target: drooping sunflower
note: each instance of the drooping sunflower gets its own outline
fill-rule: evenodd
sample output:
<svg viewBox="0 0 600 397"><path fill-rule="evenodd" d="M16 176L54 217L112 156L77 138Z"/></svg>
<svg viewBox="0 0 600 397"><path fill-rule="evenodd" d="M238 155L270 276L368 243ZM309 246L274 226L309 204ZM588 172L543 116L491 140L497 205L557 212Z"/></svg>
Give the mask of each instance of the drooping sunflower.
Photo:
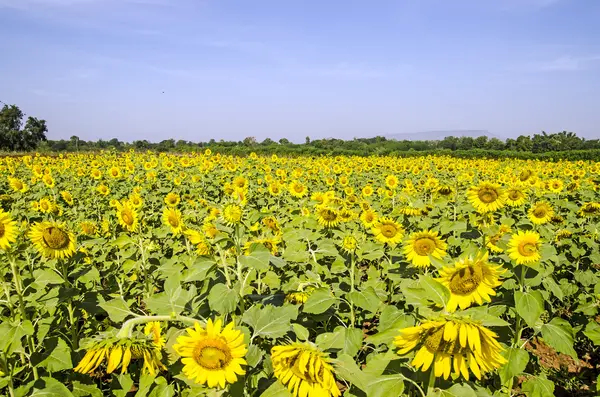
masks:
<svg viewBox="0 0 600 397"><path fill-rule="evenodd" d="M91 236L96 235L98 231L98 227L97 226L94 222L88 221L82 221L80 224L81 231L83 235Z"/></svg>
<svg viewBox="0 0 600 397"><path fill-rule="evenodd" d="M290 344L274 346L271 350L271 358L273 365L274 375L282 384L286 385L293 397L319 396L324 397L339 397L341 393L335 381L333 368L330 359L326 353L322 351L315 345L309 342L303 343L295 342Z"/></svg>
<svg viewBox="0 0 600 397"><path fill-rule="evenodd" d="M255 245L262 245L270 251L272 255L278 255L278 244L282 243L279 236L272 238L266 238L254 239L249 241L245 243L244 247L243 247L245 255L249 255Z"/></svg>
<svg viewBox="0 0 600 397"><path fill-rule="evenodd" d="M184 226L182 219L182 215L179 209L166 207L163 211L162 219L164 224L170 228L172 233L176 236L182 233Z"/></svg>
<svg viewBox="0 0 600 397"><path fill-rule="evenodd" d="M16 228L16 222L11 219L10 214L1 209L0 210L0 249L6 250L10 247L11 243L15 242L17 233Z"/></svg>
<svg viewBox="0 0 600 397"><path fill-rule="evenodd" d="M541 225L549 222L554 214L553 208L546 202L539 202L529 209L528 214L528 218L535 224Z"/></svg>
<svg viewBox="0 0 600 397"><path fill-rule="evenodd" d="M596 202L587 202L582 205L578 212L578 215L584 217L592 217L600 215L600 203Z"/></svg>
<svg viewBox="0 0 600 397"><path fill-rule="evenodd" d="M506 201L505 199L506 204L512 207L518 207L524 204L527 199L527 195L523 189L516 187L512 187L506 190L506 196Z"/></svg>
<svg viewBox="0 0 600 397"><path fill-rule="evenodd" d="M478 212L483 213L495 211L504 206L506 194L499 184L487 182L481 182L479 185L471 187L467 194L468 199Z"/></svg>
<svg viewBox="0 0 600 397"><path fill-rule="evenodd" d="M482 374L491 372L504 365L507 361L500 353L504 350L497 341L497 334L474 321L463 319L442 318L435 320L427 320L417 326L402 329L394 341L395 345L399 348L398 355L404 355L413 350L418 349L411 364L425 373L433 365L434 376L448 379L451 375L454 380L462 375L465 380L469 380L469 369L477 379L481 379Z"/></svg>
<svg viewBox="0 0 600 397"><path fill-rule="evenodd" d="M447 244L438 237L438 232L428 230L424 230L410 235L409 240L405 243L403 251L407 258L415 267L426 267L431 265L430 255L437 259L443 258L446 254Z"/></svg>
<svg viewBox="0 0 600 397"><path fill-rule="evenodd" d="M46 258L63 259L72 256L76 249L76 242L75 235L69 231L64 223L42 221L44 222L35 223L29 233L29 237L37 250Z"/></svg>
<svg viewBox="0 0 600 397"><path fill-rule="evenodd" d="M235 225L241 222L243 213L243 211L241 207L235 204L229 204L224 207L222 214L222 220L227 224L231 226Z"/></svg>
<svg viewBox="0 0 600 397"><path fill-rule="evenodd" d="M244 357L248 351L244 342L244 335L240 330L235 329L233 321L222 329L222 322L219 318L214 322L209 318L205 329L198 323L186 330L188 335L179 336L176 343L173 347L178 354L183 357L181 361L184 365L182 372L190 379L199 384L206 384L210 387L225 387L226 383L236 383L238 376L246 373L241 365L248 365Z"/></svg>
<svg viewBox="0 0 600 397"><path fill-rule="evenodd" d="M166 344L166 340L164 336L162 336L161 329L161 323L156 321L146 323L144 330L144 334L147 336L152 336L152 341L157 348L160 349Z"/></svg>
<svg viewBox="0 0 600 397"><path fill-rule="evenodd" d="M318 205L315 212L319 224L327 228L332 228L337 226L341 222L341 218L338 210L328 206L324 205Z"/></svg>
<svg viewBox="0 0 600 397"><path fill-rule="evenodd" d="M481 305L485 302L491 302L490 296L496 296L494 288L501 285L499 278L506 270L500 266L496 266L488 262L488 253L486 252L473 257L469 257L455 262L453 266L443 267L440 271L440 276L437 280L449 289L451 295L446 307L447 312L455 312L459 306L463 310L476 303Z"/></svg>
<svg viewBox="0 0 600 397"><path fill-rule="evenodd" d="M28 190L28 186L18 178L8 177L10 187L16 192L19 192L24 193Z"/></svg>
<svg viewBox="0 0 600 397"><path fill-rule="evenodd" d="M517 233L512 235L511 239L508 243L508 253L510 258L515 261L518 265L529 264L537 262L542 258L540 253L541 245L540 236L538 233L531 231L518 231Z"/></svg>
<svg viewBox="0 0 600 397"><path fill-rule="evenodd" d="M71 193L67 191L61 191L61 196L65 202L66 203L70 206L72 206L74 205L74 201L73 197Z"/></svg>
<svg viewBox="0 0 600 397"><path fill-rule="evenodd" d="M391 245L395 245L399 243L402 239L404 234L404 230L400 224L391 219L386 217L382 217L377 220L374 224L371 230L376 240Z"/></svg>
<svg viewBox="0 0 600 397"><path fill-rule="evenodd" d="M132 207L130 203L126 202L119 203L117 202L116 210L119 223L121 226L130 232L134 232L137 230L139 223L138 216L139 218L138 212Z"/></svg>
<svg viewBox="0 0 600 397"><path fill-rule="evenodd" d="M206 256L211 254L213 250L211 246L206 239L204 235L195 230L189 229L184 232L190 242L196 246L197 254L201 256Z"/></svg>

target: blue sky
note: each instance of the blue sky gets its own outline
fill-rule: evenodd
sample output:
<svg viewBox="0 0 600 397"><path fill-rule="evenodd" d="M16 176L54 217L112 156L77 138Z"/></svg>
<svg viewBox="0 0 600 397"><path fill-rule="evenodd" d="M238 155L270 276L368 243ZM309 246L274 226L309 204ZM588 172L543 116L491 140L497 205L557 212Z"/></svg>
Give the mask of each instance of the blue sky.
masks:
<svg viewBox="0 0 600 397"><path fill-rule="evenodd" d="M600 138L600 0L227 0L0 0L0 33L3 57L0 63L0 100L19 105L24 112L48 120L50 139L67 139L73 134L83 139L160 140L170 138L198 141L213 139L240 140L247 136L303 141L305 136L347 138L437 130L480 129L504 137L547 131L569 130L589 138Z"/></svg>

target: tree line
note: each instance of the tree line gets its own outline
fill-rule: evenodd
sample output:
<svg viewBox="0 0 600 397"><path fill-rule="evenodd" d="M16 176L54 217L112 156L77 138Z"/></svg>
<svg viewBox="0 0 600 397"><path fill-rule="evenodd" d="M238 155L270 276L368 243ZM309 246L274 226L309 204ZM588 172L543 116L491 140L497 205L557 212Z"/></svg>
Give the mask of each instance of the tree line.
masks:
<svg viewBox="0 0 600 397"><path fill-rule="evenodd" d="M9 151L17 151L68 152L108 150L124 151L132 149L140 151L149 150L161 152L193 152L208 148L219 153L241 155L247 155L253 152L260 154L303 155L406 155L449 154L461 157L505 157L559 159L582 159L595 160L600 159L600 139L589 140L579 137L575 133L567 131L552 133L541 132L531 135L522 135L515 139L502 140L485 136L473 137L461 137L449 136L439 140L397 140L379 136L368 138L356 138L351 140L333 139L320 139L312 140L307 136L303 143L294 143L285 138L276 141L267 138L260 142L254 137L247 137L241 141L210 140L198 142L170 139L154 142L143 140L124 142L115 137L109 140L85 141L74 135L68 140L46 140L46 121L30 117L23 127L23 113L14 105L5 105L0 112L0 150Z"/></svg>

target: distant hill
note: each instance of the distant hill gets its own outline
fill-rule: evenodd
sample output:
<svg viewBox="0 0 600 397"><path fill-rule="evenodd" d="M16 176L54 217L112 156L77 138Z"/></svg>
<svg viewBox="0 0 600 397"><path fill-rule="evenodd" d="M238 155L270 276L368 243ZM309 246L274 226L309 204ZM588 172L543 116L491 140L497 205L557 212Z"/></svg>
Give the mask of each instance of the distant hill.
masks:
<svg viewBox="0 0 600 397"><path fill-rule="evenodd" d="M450 136L459 137L470 137L475 138L481 136L486 136L489 138L497 138L504 141L507 138L493 134L486 130L439 130L437 131L429 131L414 133L410 133L388 134L383 136L387 139L400 141L405 140L413 141L418 140L442 140L446 137Z"/></svg>

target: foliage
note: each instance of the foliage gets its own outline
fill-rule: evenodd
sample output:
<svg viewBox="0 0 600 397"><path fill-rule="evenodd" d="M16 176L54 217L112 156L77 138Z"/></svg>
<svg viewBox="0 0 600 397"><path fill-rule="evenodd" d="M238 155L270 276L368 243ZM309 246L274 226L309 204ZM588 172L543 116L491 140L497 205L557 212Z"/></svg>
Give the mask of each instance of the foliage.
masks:
<svg viewBox="0 0 600 397"><path fill-rule="evenodd" d="M46 141L46 136L47 128L44 120L40 120L29 116L24 126L22 126L23 113L16 105L4 105L0 113L0 150L15 151L30 151L35 150L41 141Z"/></svg>
<svg viewBox="0 0 600 397"><path fill-rule="evenodd" d="M289 396L277 373L286 362L273 362L273 346L308 353L311 361L330 365L336 384L343 396L494 396L511 394L590 396L596 392L600 358L600 284L599 163L589 161L563 162L453 158L445 155L402 158L387 156L234 156L207 152L188 154L113 152L4 157L0 161L0 258L3 297L0 301L0 394L15 396ZM493 330L507 364L480 377L439 379L412 366L414 351L400 356L395 345L401 330L441 318ZM186 375L181 348L185 328L195 321L201 324L218 318L236 328L223 333L232 347L241 344L235 331L243 335L245 372L223 388L200 384ZM490 280L468 307L449 313L446 306L459 290L481 285L485 273ZM132 337L142 353L132 357L126 373L116 369ZM104 348L111 353L86 372L87 361ZM542 200L552 206L552 217L529 210ZM463 267L457 277L441 281L459 261ZM522 202L512 201L515 188L526 196ZM415 241L415 233L426 230L427 241ZM534 249L540 261L515 261L528 257ZM533 241L521 239L519 231L530 231ZM419 253L426 252L418 263L408 257ZM187 349L188 358L201 353ZM401 233L398 245L391 234Z"/></svg>

